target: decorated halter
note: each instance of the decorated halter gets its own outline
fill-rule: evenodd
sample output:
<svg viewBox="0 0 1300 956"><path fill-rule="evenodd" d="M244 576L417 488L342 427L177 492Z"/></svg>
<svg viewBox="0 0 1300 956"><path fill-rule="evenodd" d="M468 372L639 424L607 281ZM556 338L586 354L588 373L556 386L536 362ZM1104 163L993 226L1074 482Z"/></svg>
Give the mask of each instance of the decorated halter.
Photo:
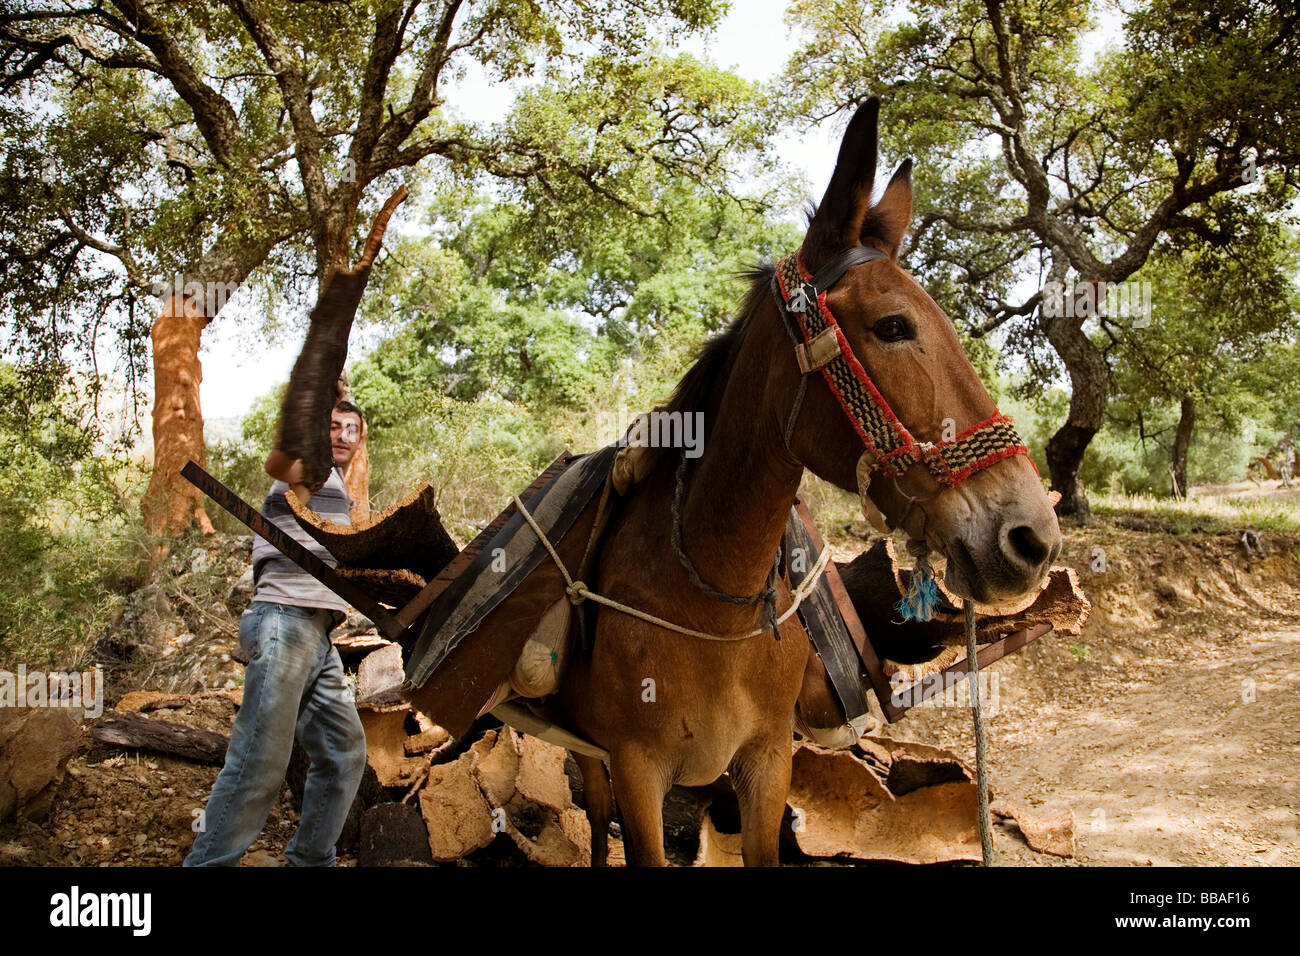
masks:
<svg viewBox="0 0 1300 956"><path fill-rule="evenodd" d="M799 251L779 262L774 277L774 290L784 321L795 345L795 355L803 376L785 435L788 447L810 373L819 370L873 459L862 478L868 479L872 471L896 478L916 463L923 464L939 484L954 487L971 475L1013 455L1030 455L1008 417L999 413L940 443L918 442L896 416L851 349L839 325L826 304L826 293L851 267L888 256L871 247L855 246L840 254L813 277L805 270Z"/></svg>
<svg viewBox="0 0 1300 956"><path fill-rule="evenodd" d="M875 511L866 492L875 473L896 478L915 464L922 464L941 486L954 487L973 474L1011 456L1030 454L1008 417L998 413L944 442L918 442L895 414L852 351L840 327L826 303L826 292L853 266L888 257L872 247L856 246L844 251L812 277L803 266L799 251L778 263L772 283L779 310L795 347L795 355L802 375L784 435L788 450L810 375L818 369L866 447L858 463L857 474L864 511ZM908 590L897 606L904 620L930 621L939 597L926 541L914 538L907 549L917 558ZM910 497L909 509L918 501Z"/></svg>

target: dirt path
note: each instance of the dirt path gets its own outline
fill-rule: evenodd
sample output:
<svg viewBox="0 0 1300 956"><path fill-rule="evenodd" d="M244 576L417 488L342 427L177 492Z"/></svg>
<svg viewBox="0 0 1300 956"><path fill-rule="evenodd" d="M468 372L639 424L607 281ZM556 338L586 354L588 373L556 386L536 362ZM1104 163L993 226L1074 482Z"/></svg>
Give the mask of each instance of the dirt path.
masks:
<svg viewBox="0 0 1300 956"><path fill-rule="evenodd" d="M1120 568L1113 582L1085 574L1083 583L1099 606L1075 649L1050 636L997 665L997 710L989 721L992 784L998 797L1046 812L1071 809L1077 820L1078 856L1072 861L1031 853L1014 828L995 827L1000 862L1041 865L1300 865L1300 619L1294 551L1274 543L1271 561L1252 565L1222 539L1197 544L1168 539L1154 548L1146 535L1142 560ZM915 711L897 728L901 735L974 755L969 710L950 706ZM1222 597L1217 584L1238 588L1235 601ZM1075 539L1072 550L1090 549L1094 542ZM1080 554L1068 563L1086 569Z"/></svg>

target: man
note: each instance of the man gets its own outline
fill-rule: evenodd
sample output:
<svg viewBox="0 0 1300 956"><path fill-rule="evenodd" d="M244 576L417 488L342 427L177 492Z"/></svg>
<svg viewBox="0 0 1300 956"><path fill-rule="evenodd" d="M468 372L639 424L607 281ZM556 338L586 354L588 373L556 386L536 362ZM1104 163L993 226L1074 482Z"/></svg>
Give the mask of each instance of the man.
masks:
<svg viewBox="0 0 1300 956"><path fill-rule="evenodd" d="M283 782L296 736L310 759L299 826L284 855L293 866L330 866L335 864L335 847L365 769L365 738L339 655L328 638L329 630L343 619L348 604L259 536L252 551L255 586L252 604L240 619L239 642L248 658L243 701L236 717L226 759L201 819L204 823L184 866L234 866L260 833ZM350 524L350 500L342 475L358 450L364 424L359 408L342 400L332 410L330 431L334 465L328 482L305 503L320 516L339 524ZM267 497L262 514L332 566L335 559L299 527L284 496L289 484L276 480Z"/></svg>

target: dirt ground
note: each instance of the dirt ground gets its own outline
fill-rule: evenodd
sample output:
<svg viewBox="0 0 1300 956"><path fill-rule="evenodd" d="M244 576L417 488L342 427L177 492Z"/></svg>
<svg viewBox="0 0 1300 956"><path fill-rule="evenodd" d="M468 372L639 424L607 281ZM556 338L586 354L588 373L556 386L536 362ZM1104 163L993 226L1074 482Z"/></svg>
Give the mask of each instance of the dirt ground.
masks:
<svg viewBox="0 0 1300 956"><path fill-rule="evenodd" d="M1300 486L1293 480L1290 485L1283 485L1280 480L1263 478L1259 480L1245 479L1237 481L1192 486L1191 493L1192 498L1211 496L1243 500L1264 499L1287 501L1300 500Z"/></svg>
<svg viewBox="0 0 1300 956"><path fill-rule="evenodd" d="M1299 865L1300 727L1300 537L1263 534L1264 558L1251 553L1232 535L1173 537L1158 526L1127 520L1068 530L1062 562L1076 568L1095 608L1081 638L1048 635L988 669L997 676L996 695L986 695L992 779L995 796L1043 816L1069 809L1077 819L1077 856L1068 860L1031 852L1012 823L994 826L997 862L1010 865ZM218 768L91 745L72 759L48 821L0 826L0 865L179 865L192 842L194 814L205 802ZM170 644L203 644L197 686L183 687L163 665L177 659L189 674L196 666L177 653L150 664L157 689L210 692L232 685L233 614L208 633L197 621ZM968 708L926 705L883 733L947 747L973 763L974 745ZM243 865L279 865L297 821L286 788ZM212 692L178 709L154 711L150 716L228 734L235 707L228 697ZM213 546L238 579L243 549L228 542ZM831 537L836 558L847 559L864 547L860 538Z"/></svg>
<svg viewBox="0 0 1300 956"><path fill-rule="evenodd" d="M0 866L179 866L193 843L196 813L204 807L220 768L162 755L134 754L92 743L69 761L67 772L48 819L40 824L20 821L0 827ZM283 852L298 822L286 787L272 809L266 827L245 856L242 866L282 866ZM147 716L229 736L236 707L228 698L215 696L200 698L182 708L155 710Z"/></svg>
<svg viewBox="0 0 1300 956"><path fill-rule="evenodd" d="M1077 568L1095 609L1078 642L1050 635L992 666L998 677L996 710L987 721L992 785L997 796L1044 813L1071 809L1076 817L1078 854L1070 860L1033 853L1012 826L995 826L995 851L1004 865L1300 865L1300 599L1300 552L1293 537L1263 535L1266 558L1250 557L1233 537L1183 538L1113 528L1070 529L1062 562ZM914 739L974 755L973 731L968 709L929 706L912 711L896 729ZM1107 570L1094 571L1094 548L1104 549Z"/></svg>

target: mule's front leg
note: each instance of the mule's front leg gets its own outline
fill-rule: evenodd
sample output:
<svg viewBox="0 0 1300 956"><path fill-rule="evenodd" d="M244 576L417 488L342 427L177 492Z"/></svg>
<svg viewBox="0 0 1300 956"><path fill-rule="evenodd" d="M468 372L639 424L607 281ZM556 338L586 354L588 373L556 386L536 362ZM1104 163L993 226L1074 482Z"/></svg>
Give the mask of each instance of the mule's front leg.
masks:
<svg viewBox="0 0 1300 956"><path fill-rule="evenodd" d="M735 755L729 769L731 780L738 797L741 818L743 859L746 866L779 866L779 847L780 829L786 805L791 776L792 756L792 742L788 730L784 730L780 737L745 747Z"/></svg>
<svg viewBox="0 0 1300 956"><path fill-rule="evenodd" d="M664 769L654 757L638 747L625 747L611 753L610 770L614 795L620 813L626 858L629 866L667 866L663 837L663 802L669 786Z"/></svg>

